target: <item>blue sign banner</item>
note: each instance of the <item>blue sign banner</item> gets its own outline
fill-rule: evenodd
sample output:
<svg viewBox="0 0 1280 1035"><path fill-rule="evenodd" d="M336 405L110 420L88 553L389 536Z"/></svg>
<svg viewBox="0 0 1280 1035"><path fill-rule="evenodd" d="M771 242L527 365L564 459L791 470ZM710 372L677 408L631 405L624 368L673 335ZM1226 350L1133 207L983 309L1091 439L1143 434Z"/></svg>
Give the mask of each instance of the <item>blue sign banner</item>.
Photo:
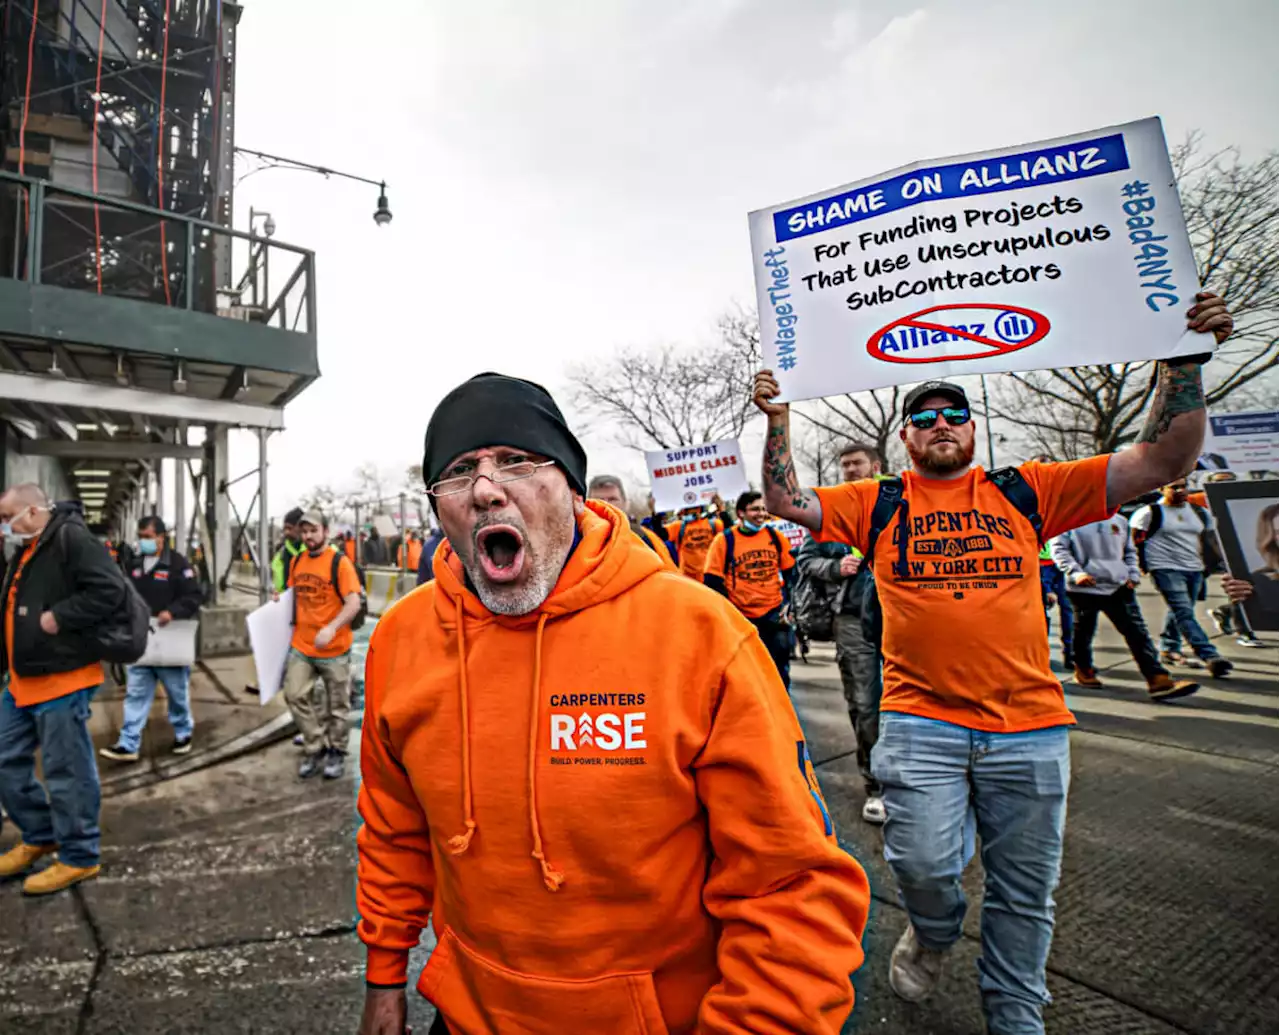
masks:
<svg viewBox="0 0 1280 1035"><path fill-rule="evenodd" d="M1131 166L1122 133L974 162L950 164L908 171L886 180L862 186L772 214L777 242L783 242L936 200L947 200L1062 182L1123 171Z"/></svg>

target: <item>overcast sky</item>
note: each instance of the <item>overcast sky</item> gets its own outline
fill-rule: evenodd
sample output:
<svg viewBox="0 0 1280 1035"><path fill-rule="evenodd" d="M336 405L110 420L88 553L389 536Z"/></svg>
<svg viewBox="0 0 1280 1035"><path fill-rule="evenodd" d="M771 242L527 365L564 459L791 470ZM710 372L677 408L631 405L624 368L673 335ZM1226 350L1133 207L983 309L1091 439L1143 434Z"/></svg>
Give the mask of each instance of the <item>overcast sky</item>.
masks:
<svg viewBox="0 0 1280 1035"><path fill-rule="evenodd" d="M335 0L246 0L238 33L236 142L386 181L395 221L383 229L371 221L377 189L298 172L272 171L250 176L236 192L237 226L246 226L249 206L273 212L279 238L317 251L321 379L286 409L286 431L272 438L271 513L279 515L316 482L347 483L363 460L397 471L419 460L426 421L441 395L473 373L490 369L538 380L562 397L565 368L627 345L710 342L717 315L735 300L754 305L746 214L760 208L918 160L1012 145L1160 114L1171 142L1201 128L1211 146L1239 145L1251 159L1277 147L1277 6L1274 0L1140 4L1110 0L904 3L819 0L551 0L465 3L411 0L361 6ZM612 468L639 483L642 459L601 434L586 436L594 472ZM244 444L234 460L251 467L255 454Z"/></svg>

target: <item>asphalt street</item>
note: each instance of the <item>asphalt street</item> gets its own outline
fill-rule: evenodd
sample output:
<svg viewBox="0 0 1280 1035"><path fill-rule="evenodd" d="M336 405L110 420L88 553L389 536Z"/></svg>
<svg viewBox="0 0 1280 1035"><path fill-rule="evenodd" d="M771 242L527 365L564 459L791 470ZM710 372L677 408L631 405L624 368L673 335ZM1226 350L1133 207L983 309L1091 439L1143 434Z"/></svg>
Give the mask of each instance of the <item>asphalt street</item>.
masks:
<svg viewBox="0 0 1280 1035"><path fill-rule="evenodd" d="M363 950L354 935L354 780L302 783L293 776L297 750L285 740L248 756L112 796L103 803L104 869L100 879L58 897L24 900L14 882L0 886L0 1031L10 1035L177 1035L181 1033L339 1033L356 1031L363 990ZM1073 784L1049 984L1055 999L1046 1016L1050 1034L1242 1035L1277 1031L1277 654L1274 633L1263 650L1247 650L1221 639L1238 672L1179 703L1151 704L1117 637L1106 627L1100 635L1098 659L1106 689L1068 694L1081 724L1072 735ZM886 961L905 921L881 853L880 832L861 822L862 791L853 758L853 741L829 648L818 647L808 664L797 664L794 697L841 840L870 872L874 902L865 944L868 961L854 977L859 1000L845 1032L891 1035L982 1035L975 966L982 873L976 860L965 877L971 905L965 934L934 997L920 1007L900 1003L887 988ZM431 1007L411 991L411 1023L420 1034L430 1025ZM414 975L430 950L428 940L415 955ZM1160 617L1160 605L1147 596L1148 619ZM15 837L7 825L0 849Z"/></svg>

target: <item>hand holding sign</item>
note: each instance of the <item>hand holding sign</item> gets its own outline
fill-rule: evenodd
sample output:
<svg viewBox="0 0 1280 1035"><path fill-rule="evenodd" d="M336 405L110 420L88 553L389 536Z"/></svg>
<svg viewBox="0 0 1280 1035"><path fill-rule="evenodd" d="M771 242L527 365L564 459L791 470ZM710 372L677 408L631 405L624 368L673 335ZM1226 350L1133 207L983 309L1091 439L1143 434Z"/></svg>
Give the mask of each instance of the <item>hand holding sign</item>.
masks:
<svg viewBox="0 0 1280 1035"><path fill-rule="evenodd" d="M771 401L780 393L780 388L772 370L767 369L759 372L755 375L753 389L753 401L758 408L768 416L780 416L789 413L789 406L785 403L775 403Z"/></svg>

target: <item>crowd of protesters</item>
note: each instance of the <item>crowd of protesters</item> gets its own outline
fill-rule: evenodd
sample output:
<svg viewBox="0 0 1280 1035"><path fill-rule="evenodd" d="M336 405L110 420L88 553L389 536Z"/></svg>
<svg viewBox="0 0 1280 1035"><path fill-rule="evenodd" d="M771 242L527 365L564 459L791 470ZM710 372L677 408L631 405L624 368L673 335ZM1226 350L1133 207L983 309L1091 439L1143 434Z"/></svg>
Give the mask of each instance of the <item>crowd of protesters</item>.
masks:
<svg viewBox="0 0 1280 1035"><path fill-rule="evenodd" d="M795 626L809 624L834 640L866 792L864 819L883 826L885 852L909 919L886 965L894 992L913 1002L934 992L967 912L960 876L980 842L986 876L978 984L990 1033L1040 1033L1066 813L1071 715L1050 657L1048 606L1058 607L1063 664L1083 685L1097 685L1090 644L1100 612L1121 628L1156 700L1185 696L1195 685L1169 675L1175 631L1203 651L1181 603L1200 583L1180 575L1161 656L1150 643L1134 599L1139 543L1118 508L1163 487L1168 496L1198 457L1206 425L1199 355L1166 361L1139 444L1114 455L985 471L973 464L975 433L968 398L958 385L932 381L906 393L900 433L912 467L889 477L875 448L852 442L840 459L844 484L814 490L800 486L791 453L788 409L769 370L756 376L753 399L768 421L762 491L668 515L630 516L620 478L587 474L587 457L545 388L500 374L481 374L447 394L428 423L422 469L444 538L431 555L433 585L398 602L375 628L367 658L357 899L368 960L362 1035L399 1035L404 1029L408 958L429 918L439 942L417 986L439 1009L433 1033L519 1029L838 1032L854 1005L850 972L860 966L869 895L863 868L840 847L787 691ZM1204 293L1186 315L1191 330L1224 339L1232 323L1220 298ZM777 520L808 530L797 557ZM1247 579L1222 582L1233 602L1253 591ZM1204 653L1213 678L1231 670Z"/></svg>
<svg viewBox="0 0 1280 1035"><path fill-rule="evenodd" d="M385 540L376 529L332 535L325 513L294 508L269 562L275 595L290 591L292 631L283 691L301 738L300 778L346 774L353 635L366 619L365 564L417 571L418 586L381 617L368 648L360 768L357 902L368 959L362 1035L402 1035L409 954L430 917L438 942L419 986L438 1008L434 1033L501 1029L838 1032L851 1011L871 896L863 867L840 845L789 692L797 628L833 642L864 788L863 820L883 828L884 851L908 919L886 964L893 991L914 1002L935 991L968 908L960 877L980 842L985 875L978 985L990 1033L1040 1033L1068 796L1070 712L1051 660L1049 608L1057 608L1063 665L1080 687L1101 687L1091 648L1100 613L1123 635L1155 702L1190 695L1198 684L1170 670L1202 665L1211 679L1232 671L1194 615L1208 573L1217 570L1212 519L1186 488L1205 433L1199 355L1163 362L1147 426L1133 449L1075 462L1041 459L991 472L974 465L975 425L963 387L930 381L906 393L899 420L910 469L890 476L876 447L852 441L840 454L841 484L808 489L796 477L787 407L770 370L756 375L752 399L768 420L760 491L636 520L619 477L587 474L587 456L549 393L537 384L497 374L480 374L447 394L428 422L422 468L438 530ZM52 504L37 485L17 485L0 496L5 553L0 711L0 805L22 840L0 858L0 877L23 876L27 895L55 892L99 874L99 776L86 720L111 662L127 661L123 725L102 759L134 763L157 687L165 689L174 755L191 750L190 666L142 663L138 635L197 617L203 600L199 567L172 547L162 518L145 516L129 549L103 547L74 504ZM1232 321L1219 297L1204 293L1186 314L1190 330L1225 339ZM1156 650L1134 596L1147 572L1170 609ZM1262 582L1224 577L1229 619ZM1260 518L1259 551L1276 568L1276 507ZM779 520L807 530L795 552Z"/></svg>

